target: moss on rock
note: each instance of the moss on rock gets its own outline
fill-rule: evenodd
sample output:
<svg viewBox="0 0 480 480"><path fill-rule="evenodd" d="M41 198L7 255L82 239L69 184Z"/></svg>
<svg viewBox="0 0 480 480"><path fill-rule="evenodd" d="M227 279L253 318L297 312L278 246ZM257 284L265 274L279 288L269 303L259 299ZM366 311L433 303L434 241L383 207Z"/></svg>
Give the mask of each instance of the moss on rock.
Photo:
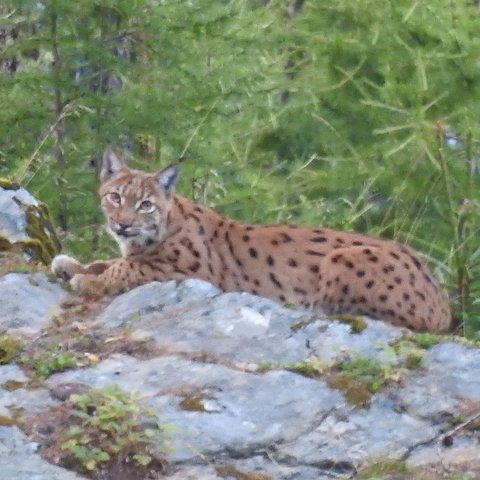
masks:
<svg viewBox="0 0 480 480"><path fill-rule="evenodd" d="M61 251L61 245L54 229L50 214L46 205L42 203L32 204L25 203L14 196L12 199L23 212L25 216L25 234L29 238L13 241L4 235L0 236L0 251L6 251L19 253L21 252L25 253L33 260L48 265L56 254ZM0 177L0 188L4 190L18 190L20 187L17 183Z"/></svg>
<svg viewBox="0 0 480 480"><path fill-rule="evenodd" d="M21 187L20 186L18 183L8 179L1 177L0 178L0 188L4 189L5 190L17 190Z"/></svg>

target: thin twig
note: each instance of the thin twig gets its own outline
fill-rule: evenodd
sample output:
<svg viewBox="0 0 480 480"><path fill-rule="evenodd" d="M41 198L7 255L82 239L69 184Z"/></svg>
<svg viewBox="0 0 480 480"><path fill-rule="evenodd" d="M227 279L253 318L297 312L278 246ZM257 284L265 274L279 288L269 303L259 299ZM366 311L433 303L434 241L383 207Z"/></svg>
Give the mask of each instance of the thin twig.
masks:
<svg viewBox="0 0 480 480"><path fill-rule="evenodd" d="M200 122L197 126L188 140L179 158L183 158L191 143L197 134L203 124L204 124L208 117L211 112L218 102L220 100L218 99L214 101L214 102L204 116Z"/></svg>
<svg viewBox="0 0 480 480"><path fill-rule="evenodd" d="M480 418L480 411L477 412L469 417L463 422L456 426L439 437L439 440L443 443L445 439L446 438L451 436L475 421L476 420Z"/></svg>
<svg viewBox="0 0 480 480"><path fill-rule="evenodd" d="M57 117L55 121L50 127L46 135L42 139L35 150L31 155L28 160L24 165L23 172L22 170L15 176L15 180L20 183L22 183L29 168L31 164L42 148L45 143L51 136L55 131L59 123L64 119L67 114L67 108L64 108L61 114ZM24 184L28 185L31 178ZM68 105L64 106L67 107Z"/></svg>

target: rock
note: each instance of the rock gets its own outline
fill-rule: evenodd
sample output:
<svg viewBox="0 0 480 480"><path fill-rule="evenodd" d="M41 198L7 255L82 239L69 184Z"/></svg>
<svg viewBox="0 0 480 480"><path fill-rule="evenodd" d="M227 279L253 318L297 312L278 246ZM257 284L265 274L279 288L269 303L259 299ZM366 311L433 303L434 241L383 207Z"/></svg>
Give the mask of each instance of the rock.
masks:
<svg viewBox="0 0 480 480"><path fill-rule="evenodd" d="M247 293L223 293L207 282L196 280L188 280L176 286L176 282L154 282L134 289L114 299L99 318L100 322L107 327L131 326L138 336L153 339L160 344L174 345L186 351L204 351L234 359L241 362L255 363L287 364L301 361L311 356L326 360L343 358L347 355L359 355L368 358L376 358L388 344L404 335L404 330L376 321L366 320L366 328L361 335L353 335L349 325L328 319L324 316L300 309L294 310L283 307L276 302ZM305 321L305 327L294 327Z"/></svg>
<svg viewBox="0 0 480 480"><path fill-rule="evenodd" d="M446 340L424 351L420 367L408 370L402 361L409 349L405 330L375 320L365 319L366 328L356 334L349 325L306 310L286 308L270 300L245 293L223 293L205 281L191 280L184 282L152 282L109 300L102 313L97 313L104 303L83 305L64 316L64 324L55 326L69 336L72 332L91 338L93 343L68 342L64 345L96 345L95 338L105 340L105 352L75 351L77 357L99 362L87 367L54 374L40 386L33 387L25 373L14 365L0 366L0 415L17 443L7 444L7 459L17 447L15 463L41 462L37 443L28 442L14 426L36 412L50 421L51 406L60 409L70 394L114 384L155 410L161 424L173 428L167 439L172 473L164 478L212 480L232 478L263 480L322 480L352 476L360 467L390 459L405 459L409 466L434 470L447 462L450 469L479 476L476 454L480 449L478 425L453 433L450 447L441 442L443 433L452 429L453 419L464 418L480 409L480 350ZM0 278L2 301L0 325L17 332L38 332L47 325L66 293L42 275L10 274ZM320 367L314 380L299 373L312 374L296 365L333 365L360 356L392 377L388 385L357 406L348 403L347 397ZM141 358L114 352L110 345L118 341L122 352L136 352ZM47 478L80 478L57 475L57 470ZM2 460L2 435L0 431L0 467ZM145 339L146 351L140 351Z"/></svg>
<svg viewBox="0 0 480 480"><path fill-rule="evenodd" d="M61 246L52 224L47 207L38 201L27 191L16 184L5 179L0 179L0 250L9 250L22 251L30 259L40 261L47 265L60 250Z"/></svg>
<svg viewBox="0 0 480 480"><path fill-rule="evenodd" d="M108 327L118 327L137 322L150 314L161 311L169 306L176 305L196 299L207 299L219 294L221 291L209 283L201 280L190 279L183 282L178 286L176 281L158 282L152 282L133 289L126 293L115 298L100 317L100 321Z"/></svg>
<svg viewBox="0 0 480 480"><path fill-rule="evenodd" d="M167 476L168 480L219 480L214 466L188 466L186 467L180 467L174 474Z"/></svg>
<svg viewBox="0 0 480 480"><path fill-rule="evenodd" d="M27 378L23 371L16 365L12 364L9 364L0 366L0 387L3 387L4 384L8 382L13 381L23 382L27 381Z"/></svg>
<svg viewBox="0 0 480 480"><path fill-rule="evenodd" d="M228 293L211 297L207 302L207 298L195 298L195 294L189 295L179 302L163 306L162 310L153 312L148 315L137 315L137 320L134 324L135 332L142 337L154 339L160 345L176 345L179 349L192 352L205 351L215 355L220 355L242 362L291 363L306 358L310 353L303 338L295 336L290 327L294 321L311 315L305 312L295 312L284 308L272 301L244 293ZM108 319L106 325L112 325Z"/></svg>
<svg viewBox="0 0 480 480"><path fill-rule="evenodd" d="M172 449L170 459L177 461L194 460L198 454L219 453L228 451L253 452L261 445L275 445L292 441L318 423L332 410L347 406L340 393L326 386L323 382L310 379L285 371L273 371L260 375L236 371L221 365L201 364L173 356L163 357L142 361L123 355L115 355L92 368L65 372L54 375L47 382L50 388L59 383L81 382L98 388L114 383L126 391L137 392L150 397L148 402L156 411L162 422L168 425L174 425L179 434L173 435L169 442ZM216 403L218 407L213 411L185 409L181 402L191 395L199 396ZM182 395L176 395L175 391L181 391Z"/></svg>
<svg viewBox="0 0 480 480"><path fill-rule="evenodd" d="M0 417L7 423L15 424L24 419L24 417L47 409L55 403L49 394L47 389L43 388L31 389L29 383L29 379L17 365L4 365L0 367ZM8 419L12 420L9 423Z"/></svg>
<svg viewBox="0 0 480 480"><path fill-rule="evenodd" d="M412 453L408 460L408 465L412 467L427 467L432 465L436 465L440 462L447 471L464 471L472 474L472 478L480 478L480 441L471 438L461 437L456 439L454 447L444 447L436 445L426 448L419 449Z"/></svg>
<svg viewBox="0 0 480 480"><path fill-rule="evenodd" d="M228 480L232 479L245 480L275 480L279 479L298 480L332 480L332 475L320 475L317 468L311 468L304 466L293 467L272 463L265 465L265 459L261 456L245 460L236 460L234 463L227 458L223 464L219 459L215 465L205 466L191 465L193 466L182 466L174 473L167 477L168 480Z"/></svg>
<svg viewBox="0 0 480 480"><path fill-rule="evenodd" d="M353 334L350 325L331 320L322 324L310 324L306 326L303 333L308 339L310 348L315 355L325 360L337 359L345 356L345 352L350 356L354 355L372 359L377 359L381 356L382 363L388 363L392 360L381 354L387 345L401 338L405 333L404 329L396 328L389 324L378 321L366 320L366 327L361 333Z"/></svg>
<svg viewBox="0 0 480 480"><path fill-rule="evenodd" d="M48 325L54 315L60 312L60 303L68 294L56 284L49 282L46 276L42 274L26 274L10 273L0 278L1 311L0 316L0 327L10 331L15 331L33 334Z"/></svg>
<svg viewBox="0 0 480 480"><path fill-rule="evenodd" d="M286 447L279 447L280 460L294 458L296 463L305 464L318 464L330 462L337 465L352 464L352 472L356 467L380 458L401 458L412 445L430 440L436 435L437 429L428 423L405 414L395 412L391 407L380 402L373 401L369 409L356 409L347 415L345 411L333 412L317 427L304 435L296 442Z"/></svg>
<svg viewBox="0 0 480 480"><path fill-rule="evenodd" d="M453 414L461 412L462 405L466 402L476 403L480 406L480 348L470 348L450 342L433 346L426 354L423 361L423 370L411 377L407 383L400 388L387 393L395 400L398 409L420 418L435 419L441 417L444 413L449 412Z"/></svg>
<svg viewBox="0 0 480 480"><path fill-rule="evenodd" d="M86 480L85 478L65 469L52 465L41 458L36 452L37 446L27 440L24 434L16 427L4 427L0 426L0 470L2 479L29 480Z"/></svg>

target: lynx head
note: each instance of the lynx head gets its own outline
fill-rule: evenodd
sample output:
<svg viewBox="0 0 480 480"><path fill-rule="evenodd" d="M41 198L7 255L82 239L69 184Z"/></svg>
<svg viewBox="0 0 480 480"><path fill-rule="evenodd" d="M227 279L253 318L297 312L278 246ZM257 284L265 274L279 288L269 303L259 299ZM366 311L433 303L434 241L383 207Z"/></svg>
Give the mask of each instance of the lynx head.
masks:
<svg viewBox="0 0 480 480"><path fill-rule="evenodd" d="M99 193L101 201L101 206L107 221L107 229L118 243L123 255L134 252L139 248L161 241L167 233L167 225L172 202L172 195L178 175L178 166L173 164L156 173L152 174L135 170L129 168L120 156L116 154L109 146L103 154L100 172L100 183Z"/></svg>

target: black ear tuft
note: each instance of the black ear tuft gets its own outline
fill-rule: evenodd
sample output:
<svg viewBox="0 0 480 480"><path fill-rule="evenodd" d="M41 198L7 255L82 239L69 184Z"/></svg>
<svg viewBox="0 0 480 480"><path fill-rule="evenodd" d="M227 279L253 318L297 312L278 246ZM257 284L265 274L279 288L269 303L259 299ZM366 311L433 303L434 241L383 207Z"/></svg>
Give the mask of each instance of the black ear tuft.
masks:
<svg viewBox="0 0 480 480"><path fill-rule="evenodd" d="M100 173L100 179L103 183L108 180L117 173L121 170L127 168L125 162L121 158L114 150L111 146L108 146L104 152L102 157Z"/></svg>
<svg viewBox="0 0 480 480"><path fill-rule="evenodd" d="M163 189L164 193L168 195L174 190L176 182L178 178L179 173L178 164L174 164L170 165L165 168L159 172L158 172L156 176L159 184L162 189Z"/></svg>

